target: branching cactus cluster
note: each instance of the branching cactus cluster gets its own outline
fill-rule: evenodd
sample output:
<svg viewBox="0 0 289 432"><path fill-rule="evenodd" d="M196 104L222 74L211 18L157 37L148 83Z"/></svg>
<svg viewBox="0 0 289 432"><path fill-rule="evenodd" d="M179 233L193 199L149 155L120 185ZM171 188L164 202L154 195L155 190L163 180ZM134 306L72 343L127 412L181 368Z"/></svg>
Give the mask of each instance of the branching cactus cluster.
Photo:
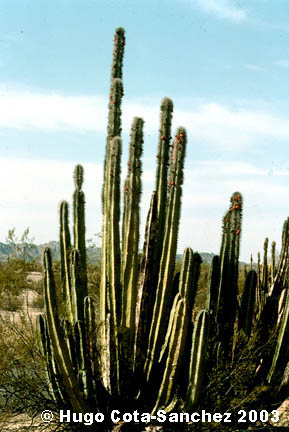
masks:
<svg viewBox="0 0 289 432"><path fill-rule="evenodd" d="M85 198L82 190L83 169L79 164L74 171L73 221L74 243L70 239L67 202L62 202L60 208L61 284L57 285L54 278L50 249L44 251L44 280L45 316L39 316L38 327L42 351L47 363L47 376L51 393L58 405L71 407L75 412L105 412L128 403L141 411L155 413L158 409L190 411L197 406L208 384L205 378L216 366L224 363L234 365L234 354L238 349L240 335L255 346L266 344L274 331L276 336L274 348L264 357L261 350L255 360L259 382L279 384L284 381L283 374L289 360L288 343L289 326L288 265L289 219L285 222L278 266L275 257L275 244L272 245L272 256L270 269L267 260L268 239L265 243L263 267L255 271L252 264L247 274L242 296L238 292L239 256L243 199L239 191L232 194L230 206L223 219L223 230L220 254L213 259L209 281L207 301L193 323L192 319L202 260L199 254L188 248L184 252L181 271L176 273L175 268L187 139L186 129L178 127L173 142L171 135L173 103L166 97L161 105L155 189L152 195L146 223L144 245L140 255L140 203L144 121L140 118L134 118L131 129L127 174L122 192L120 184L122 143L121 136L122 67L125 41L124 29L118 28L115 33L102 198L103 227L102 238L101 282L99 292L92 297L88 297L87 280L85 234ZM123 198L122 228L121 223L121 194Z"/></svg>

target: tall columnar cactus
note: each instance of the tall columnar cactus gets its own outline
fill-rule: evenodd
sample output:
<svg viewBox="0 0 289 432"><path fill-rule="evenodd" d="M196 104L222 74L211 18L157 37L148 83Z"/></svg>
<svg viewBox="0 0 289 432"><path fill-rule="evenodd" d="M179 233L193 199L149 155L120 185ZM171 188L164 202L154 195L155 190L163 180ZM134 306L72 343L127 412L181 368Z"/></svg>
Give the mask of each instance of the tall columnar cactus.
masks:
<svg viewBox="0 0 289 432"><path fill-rule="evenodd" d="M131 130L131 139L129 151L128 171L124 188L124 206L122 236L122 264L121 275L122 297L121 322L121 327L127 330L127 336L124 340L126 345L125 350L131 362L131 373L133 369L134 357L134 346L136 334L136 311L138 288L137 284L139 260L139 241L140 209L139 209L141 193L141 159L143 143L143 120L140 118L135 118Z"/></svg>
<svg viewBox="0 0 289 432"><path fill-rule="evenodd" d="M114 39L113 60L111 72L111 85L110 90L106 150L104 165L104 179L102 195L103 224L102 241L102 266L100 292L100 301L98 307L98 312L101 322L101 352L102 362L104 366L103 373L103 381L106 385L110 386L110 375L114 381L112 385L116 388L119 386L119 366L117 350L116 320L117 315L116 304L120 302L120 293L119 278L116 273L120 272L119 221L120 217L119 200L111 201L111 192L116 196L120 196L120 163L121 145L120 140L114 143L113 139L121 136L121 103L123 95L122 71L125 41L124 28L117 28L115 34ZM109 358L107 342L107 337L111 332L111 337L110 352L113 357L111 362ZM111 291L111 296L107 296L107 288ZM107 314L111 310L110 319L107 319ZM110 366L115 370L110 373ZM112 173L113 169L115 172L113 176ZM113 182L110 181L112 175ZM118 153L117 157L114 152ZM117 163L115 159L119 159Z"/></svg>
<svg viewBox="0 0 289 432"><path fill-rule="evenodd" d="M74 233L74 249L78 250L79 254L76 258L79 262L74 264L79 266L76 277L79 277L79 281L77 281L76 286L78 290L77 296L78 302L77 318L83 321L83 308L82 306L85 298L88 294L87 283L86 258L85 226L85 197L82 190L83 176L83 168L81 165L77 165L74 172L75 190L73 197L74 225L73 229Z"/></svg>
<svg viewBox="0 0 289 432"><path fill-rule="evenodd" d="M232 341L237 310L238 280L238 270L241 228L242 204L242 197L239 192L235 192L231 198L231 205L229 210L225 215L223 219L223 233L220 254L220 278L218 294L217 309L216 315L219 333L218 338L222 345L224 350L229 353L232 347Z"/></svg>
<svg viewBox="0 0 289 432"><path fill-rule="evenodd" d="M154 305L152 322L150 330L147 356L145 366L146 379L149 381L152 370L157 361L160 353L161 345L164 339L168 318L168 310L171 305L172 299L172 286L178 235L178 230L180 215L180 210L182 191L184 158L186 149L186 132L184 128L178 128L173 145L170 158L170 169L168 179L168 185L169 189L168 193L164 235L162 253L160 264L155 304Z"/></svg>
<svg viewBox="0 0 289 432"><path fill-rule="evenodd" d="M288 276L289 218L284 225L280 258L277 266L272 258L270 279L267 266L267 241L265 247L262 279L258 278L252 263L246 278L241 304L238 305L238 282L242 203L241 193L232 194L230 207L223 219L223 231L220 254L213 258L208 287L206 310L202 308L193 324L194 305L201 265L201 256L189 248L185 250L180 273L175 271L178 231L180 218L184 164L187 136L184 127L178 128L172 146L170 142L173 105L169 98L162 99L161 108L155 191L153 191L146 223L144 244L141 255L139 248L140 227L141 159L143 148L143 119L135 117L132 123L127 176L124 183L122 229L120 229L121 175L121 159L122 147L121 134L122 66L125 41L123 28L118 28L115 35L102 196L103 223L102 240L101 283L95 300L88 296L85 237L85 198L82 190L83 168L78 164L74 170L75 190L73 197L73 226L74 240L71 244L67 202L62 202L60 208L61 287L57 287L52 269L51 253L47 248L44 253L44 282L45 316L38 317L38 331L41 350L46 360L50 393L58 405L72 408L76 412L84 413L92 411L105 413L114 408L119 409L130 405L146 412L156 413L161 406L169 412L174 409L193 409L202 403L202 395L211 391L210 382L203 393L205 373L214 376L216 368L234 367L236 340L245 333L246 343L253 346L252 357L256 367L256 383L279 383L289 360L288 343ZM273 351L264 352L261 348L270 342L270 335L274 330L279 333ZM231 375L224 385L226 394L232 392Z"/></svg>

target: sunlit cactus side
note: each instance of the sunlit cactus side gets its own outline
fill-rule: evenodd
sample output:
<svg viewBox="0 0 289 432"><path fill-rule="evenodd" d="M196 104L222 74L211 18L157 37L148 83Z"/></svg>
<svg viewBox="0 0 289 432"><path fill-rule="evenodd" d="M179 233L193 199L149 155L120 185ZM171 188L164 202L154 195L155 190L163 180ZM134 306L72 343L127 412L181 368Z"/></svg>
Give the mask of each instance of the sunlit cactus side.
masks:
<svg viewBox="0 0 289 432"><path fill-rule="evenodd" d="M72 247L71 244L69 225L68 214L68 204L66 201L62 201L60 205L60 255L61 271L62 291L62 295L66 317L72 322L75 321L75 315L74 317L71 305L71 289L70 266L70 256Z"/></svg>
<svg viewBox="0 0 289 432"><path fill-rule="evenodd" d="M49 391L52 397L56 403L60 406L65 406L69 398L65 392L63 384L59 370L55 361L51 344L51 340L48 333L46 321L42 315L37 316L36 324L37 336L41 353L45 357L46 361L46 375Z"/></svg>
<svg viewBox="0 0 289 432"><path fill-rule="evenodd" d="M142 169L141 158L143 150L143 119L135 117L131 129L131 137L129 149L129 156L127 174L124 185L124 207L122 225L122 251L121 274L120 276L122 289L121 294L121 303L120 326L122 330L122 334L120 346L120 350L122 365L126 364L123 372L126 376L126 383L132 378L134 364L136 329L136 311L138 291L139 252L140 222L140 203L142 187L141 186L141 177Z"/></svg>
<svg viewBox="0 0 289 432"><path fill-rule="evenodd" d="M276 381L279 377L279 382L283 375L287 362L288 364L289 346L289 295L287 294L285 306L281 321L279 325L277 342L272 362L271 367L268 374L267 379L269 383Z"/></svg>
<svg viewBox="0 0 289 432"><path fill-rule="evenodd" d="M160 262L163 249L163 239L165 226L168 194L168 169L170 158L171 127L173 108L173 102L168 98L164 98L161 103L160 114L160 122L158 148L158 152L156 156L157 165L156 176L156 189L153 193L151 201L150 209L147 220L142 262L138 281L139 299L139 313L136 346L135 369L135 378L141 375L145 364L150 329L157 286L158 282Z"/></svg>
<svg viewBox="0 0 289 432"><path fill-rule="evenodd" d="M185 403L185 409L189 411L195 407L199 400L202 389L202 386L205 373L205 368L207 356L207 344L209 332L209 314L207 310L201 310L198 314L194 326L194 330L193 334L191 354L189 374L188 386Z"/></svg>
<svg viewBox="0 0 289 432"><path fill-rule="evenodd" d="M154 410L156 411L159 406L168 406L171 402L175 394L181 369L185 363L184 359L185 349L188 342L187 337L190 326L190 322L193 310L193 305L197 290L200 271L201 259L200 255L187 248L184 252L178 290L174 300L174 304L170 315L168 328L165 342L162 348L162 354L167 353L165 369L160 387L156 404Z"/></svg>
<svg viewBox="0 0 289 432"><path fill-rule="evenodd" d="M74 368L70 354L70 347L69 340L63 336L64 334L64 329L60 319L61 314L59 308L57 297L57 290L52 269L52 263L50 250L47 248L44 252L44 292L45 308L48 332L52 343L53 353L55 357L60 374L63 380L64 387L67 394L68 394L71 405L77 412L85 413L87 409L87 406L82 396L77 375Z"/></svg>

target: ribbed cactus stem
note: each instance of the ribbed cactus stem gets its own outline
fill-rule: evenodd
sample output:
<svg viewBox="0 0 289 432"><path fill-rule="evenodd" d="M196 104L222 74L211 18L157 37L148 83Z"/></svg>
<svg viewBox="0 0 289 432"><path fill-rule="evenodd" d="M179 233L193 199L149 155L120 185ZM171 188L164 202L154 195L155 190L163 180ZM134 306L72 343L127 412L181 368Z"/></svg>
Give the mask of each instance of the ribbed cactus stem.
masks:
<svg viewBox="0 0 289 432"><path fill-rule="evenodd" d="M56 289L52 268L51 254L49 248L46 248L44 252L44 296L46 311L48 331L52 342L53 350L64 384L65 388L70 400L72 406L75 411L84 413L87 412L87 408L80 395L80 391L79 387L70 358L67 346L65 340L63 340L60 322L59 319L59 314Z"/></svg>
<svg viewBox="0 0 289 432"><path fill-rule="evenodd" d="M185 300L181 298L177 303L174 316L167 358L166 366L159 392L157 401L152 412L153 415L159 406L164 406L169 403L175 387L175 381L176 375L180 366L180 360L182 357L184 351L187 332L188 314L187 316L186 309Z"/></svg>
<svg viewBox="0 0 289 432"><path fill-rule="evenodd" d="M158 232L158 237L162 239L164 232L165 217L167 198L167 186L169 158L169 154L171 137L171 127L173 107L173 102L168 98L164 98L162 101L160 111L160 122L159 137L157 159L156 185L157 197ZM158 254L160 260L161 251L159 247ZM162 241L157 244L161 245Z"/></svg>
<svg viewBox="0 0 289 432"><path fill-rule="evenodd" d="M162 254L160 265L159 275L151 329L150 332L148 350L145 368L146 380L148 381L153 367L159 356L162 345L165 337L168 318L167 306L171 304L172 298L172 284L177 244L181 204L183 177L183 171L187 140L185 129L181 127L177 130L170 157L170 169L168 183L169 188L165 227Z"/></svg>
<svg viewBox="0 0 289 432"><path fill-rule="evenodd" d="M140 381L139 377L142 373L147 349L148 339L152 316L154 300L155 300L155 270L156 264L155 260L156 252L157 216L157 196L155 191L153 191L151 199L150 206L147 218L145 232L145 237L143 249L143 255L138 278L138 294L140 301L139 311L137 311L137 332L136 345L135 368L134 374L136 382Z"/></svg>
<svg viewBox="0 0 289 432"><path fill-rule="evenodd" d="M202 384L204 376L205 370L206 356L207 348L207 344L209 325L209 315L207 309L199 311L195 322L193 334L191 354L190 364L189 383L185 403L185 409L190 410L196 405L199 399L202 388Z"/></svg>
<svg viewBox="0 0 289 432"><path fill-rule="evenodd" d="M86 352L88 360L87 360L92 378L94 380L93 387L95 387L95 380L97 376L102 382L102 372L101 365L98 358L100 351L99 346L98 335L96 331L96 317L94 303L91 297L86 297L84 301L84 318L85 330L87 345L87 350Z"/></svg>
<svg viewBox="0 0 289 432"><path fill-rule="evenodd" d="M228 354L231 350L232 341L237 308L238 284L238 269L241 227L242 205L242 197L239 192L235 192L231 198L231 206L229 210L223 218L223 234L220 255L220 281L217 308L217 321L219 325L219 331L218 338L223 344L225 350Z"/></svg>
<svg viewBox="0 0 289 432"><path fill-rule="evenodd" d="M118 389L119 387L119 362L117 329L120 321L121 305L120 272L120 229L119 225L120 219L120 164L122 148L122 143L120 137L114 137L111 142L111 158L108 169L110 182L108 189L108 208L109 214L108 237L110 240L107 246L107 263L108 267L107 272L108 277L109 299L110 323L110 351L111 357L110 362L112 385Z"/></svg>
<svg viewBox="0 0 289 432"><path fill-rule="evenodd" d="M187 340L187 335L192 314L193 304L197 289L200 270L201 258L199 254L195 253L188 247L184 252L180 277L179 284L179 291L175 298L171 314L166 338L168 351L166 365L156 404L154 410L163 405L165 406L169 404L173 398L176 387L183 362L183 356ZM166 340L162 350L162 355L166 350Z"/></svg>
<svg viewBox="0 0 289 432"><path fill-rule="evenodd" d="M283 224L282 237L282 244L280 256L276 273L273 284L270 289L270 297L278 296L286 286L286 275L288 270L289 246L289 218L287 218Z"/></svg>
<svg viewBox="0 0 289 432"><path fill-rule="evenodd" d="M79 319L83 320L83 306L84 298L88 295L87 284L86 254L85 227L85 197L83 191L81 190L83 182L84 175L84 171L82 165L77 165L75 168L74 173L75 191L73 197L74 221L73 220L74 228L74 248L78 250L79 254L79 267L78 272L79 278L78 283L76 287L78 300L79 305L77 313Z"/></svg>
<svg viewBox="0 0 289 432"><path fill-rule="evenodd" d="M218 291L220 280L220 260L218 255L215 255L212 260L210 271L210 275L209 279L208 288L207 307L210 312L211 313L212 313L215 317L218 298Z"/></svg>
<svg viewBox="0 0 289 432"><path fill-rule="evenodd" d="M129 332L129 343L132 350L135 341L136 329L136 313L137 291L139 232L139 222L140 220L139 209L141 193L141 157L143 149L143 120L140 118L134 118L131 130L131 139L129 152L128 171L124 188L124 210L122 230L122 267L121 278L123 290L122 295L122 307L121 326L127 328Z"/></svg>
<svg viewBox="0 0 289 432"><path fill-rule="evenodd" d="M64 302L64 313L67 319L72 323L73 321L73 314L71 302L71 286L70 267L70 263L71 245L69 228L68 213L68 204L66 201L62 201L60 205L60 246L61 268L62 290L62 294Z"/></svg>
<svg viewBox="0 0 289 432"><path fill-rule="evenodd" d="M38 315L36 319L36 328L37 336L40 348L41 354L45 357L47 366L46 369L46 377L50 393L55 401L60 406L65 405L67 398L63 393L63 389L58 381L61 379L60 375L56 371L54 358L47 329L46 320L42 315Z"/></svg>
<svg viewBox="0 0 289 432"><path fill-rule="evenodd" d="M273 283L275 275L276 263L276 242L274 241L272 241L271 246L271 283Z"/></svg>
<svg viewBox="0 0 289 432"><path fill-rule="evenodd" d="M121 27L120 27L115 30L114 40L113 53L113 59L111 71L111 75L112 79L115 78L122 78L122 71L123 61L125 42L125 30Z"/></svg>
<svg viewBox="0 0 289 432"><path fill-rule="evenodd" d="M80 289L82 280L81 277L82 274L81 269L79 252L77 249L73 249L71 253L71 259L70 257L71 267L70 273L71 275L71 297L70 301L73 318L73 324L75 324L79 319L83 319L83 303L84 299L82 295L82 291Z"/></svg>
<svg viewBox="0 0 289 432"><path fill-rule="evenodd" d="M278 336L275 350L274 355L269 373L268 372L267 380L269 383L274 382L274 379L282 377L285 368L288 361L289 353L289 295L287 295L286 300L285 306L282 317L281 322L279 326Z"/></svg>
<svg viewBox="0 0 289 432"><path fill-rule="evenodd" d="M239 321L239 329L243 330L247 336L250 336L252 328L254 309L256 293L257 278L257 274L255 270L250 270L246 277L245 284L242 296L240 312Z"/></svg>
<svg viewBox="0 0 289 432"><path fill-rule="evenodd" d="M107 315L109 308L107 301L107 289L109 285L109 279L110 233L111 215L109 198L110 192L110 177L109 175L111 164L112 155L111 154L112 138L121 136L121 103L123 95L122 71L125 41L124 30L122 27L116 29L114 37L113 62L112 62L108 120L105 158L104 163L104 180L102 192L103 228L102 229L102 251L101 272L100 299L98 309L98 314L101 324L100 335L102 350L101 354L104 371L104 381L106 386L109 387L109 361L106 349L108 341L107 336L109 332L105 324L107 321Z"/></svg>
<svg viewBox="0 0 289 432"><path fill-rule="evenodd" d="M263 265L262 272L262 289L264 293L268 293L269 289L268 288L268 261L267 257L268 251L268 242L269 242L268 238L265 238L264 245Z"/></svg>

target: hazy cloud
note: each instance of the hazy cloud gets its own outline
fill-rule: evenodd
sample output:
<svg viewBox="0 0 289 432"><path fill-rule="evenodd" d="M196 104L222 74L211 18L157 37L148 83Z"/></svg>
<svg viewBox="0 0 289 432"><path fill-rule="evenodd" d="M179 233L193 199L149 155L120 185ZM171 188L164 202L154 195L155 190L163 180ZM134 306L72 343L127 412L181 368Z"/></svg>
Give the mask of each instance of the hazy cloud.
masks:
<svg viewBox="0 0 289 432"><path fill-rule="evenodd" d="M0 128L12 128L18 130L65 131L80 133L91 132L99 132L106 133L107 115L107 98L103 96L69 96L58 93L46 93L17 89L6 89L0 86ZM187 110L175 108L173 122L173 131L178 126L182 125L186 127L191 139L202 140L205 144L212 144L225 148L237 148L244 147L261 142L263 138L289 139L289 126L287 118L264 110L234 108L214 102L202 103L192 102L192 108ZM145 121L145 133L156 134L159 126L159 109L160 101L147 99L142 101L125 100L122 107L123 117L122 125L124 132L129 132L132 120L135 115L143 117Z"/></svg>
<svg viewBox="0 0 289 432"><path fill-rule="evenodd" d="M217 18L226 19L237 22L246 19L247 15L246 10L239 7L235 5L233 1L227 0L194 0L200 9L207 13L214 14Z"/></svg>
<svg viewBox="0 0 289 432"><path fill-rule="evenodd" d="M289 60L279 60L275 62L275 64L281 67L285 68L289 68Z"/></svg>
<svg viewBox="0 0 289 432"><path fill-rule="evenodd" d="M264 68L260 66L253 64L244 64L243 67L249 70L255 71L258 72L264 71Z"/></svg>

